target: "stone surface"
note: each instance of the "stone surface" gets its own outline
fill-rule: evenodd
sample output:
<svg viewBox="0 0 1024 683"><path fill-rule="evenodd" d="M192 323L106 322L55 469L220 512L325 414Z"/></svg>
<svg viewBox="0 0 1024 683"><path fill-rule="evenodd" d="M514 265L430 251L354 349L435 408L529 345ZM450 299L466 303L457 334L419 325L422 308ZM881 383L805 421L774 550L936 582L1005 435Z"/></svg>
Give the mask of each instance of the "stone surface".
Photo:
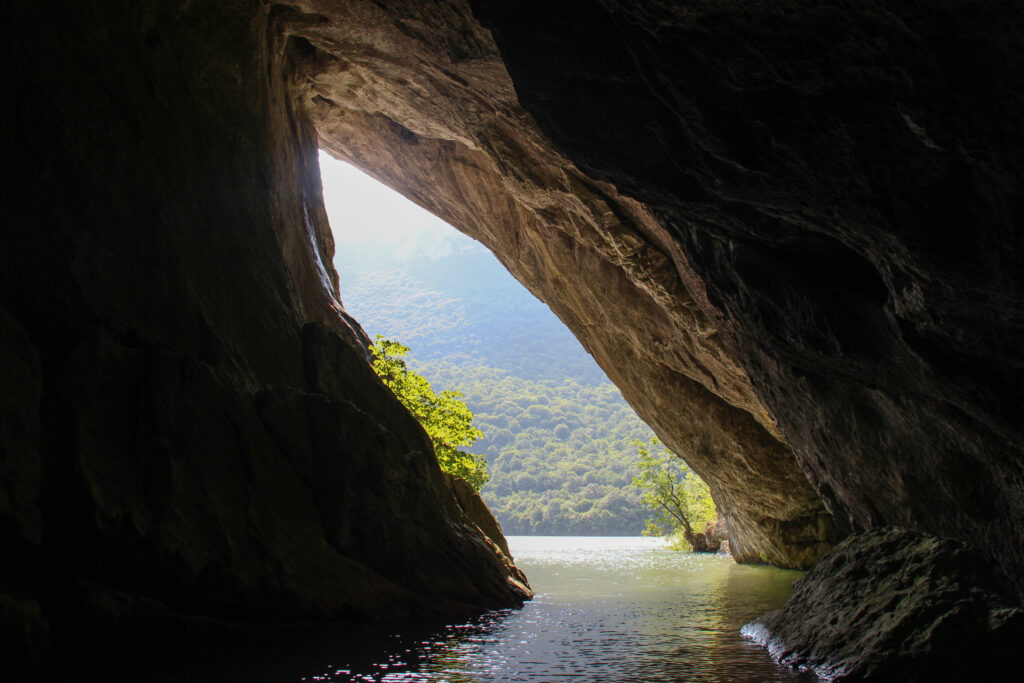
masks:
<svg viewBox="0 0 1024 683"><path fill-rule="evenodd" d="M666 234L674 277L685 284L727 357L735 360L814 487L841 525L858 530L892 523L970 542L998 569L1007 588L1024 595L1024 497L1024 230L1024 62L1020 58L1024 5L1004 2L790 2L786 3L700 2L503 3L480 0L473 7L497 40L522 105L553 143L588 176L643 204ZM734 553L745 547L730 517ZM739 461L730 449L715 460Z"/></svg>
<svg viewBox="0 0 1024 683"><path fill-rule="evenodd" d="M713 552L719 552L722 548L722 544L728 542L728 531L727 526L724 520L720 518L713 522L709 522L702 533L705 539L707 550Z"/></svg>
<svg viewBox="0 0 1024 683"><path fill-rule="evenodd" d="M1013 679L1024 665L1024 611L1002 597L988 562L963 543L893 527L885 527L848 537L794 585L794 594L784 606L742 627L743 634L765 646L778 661L833 681L898 681L913 682Z"/></svg>
<svg viewBox="0 0 1024 683"><path fill-rule="evenodd" d="M809 567L840 535L735 357L723 348L698 279L682 269L685 258L669 226L611 184L589 177L555 148L522 107L492 37L474 17L467 2L374 3L303 0L287 29L306 46L300 68L308 79L307 100L324 149L370 173L489 247L513 275L543 300L568 325L650 426L711 485L716 502L729 523L736 558L750 562L763 556L782 566Z"/></svg>
<svg viewBox="0 0 1024 683"><path fill-rule="evenodd" d="M446 474L447 481L455 498L466 517L482 531L488 540L496 546L499 555L508 569L508 582L513 591L520 593L525 601L535 596L525 574L514 565L514 560L499 523L477 492L462 478Z"/></svg>
<svg viewBox="0 0 1024 683"><path fill-rule="evenodd" d="M498 521L491 512L480 496L463 478L447 475L448 483L460 507L469 519L481 529L487 537L495 543L505 555L511 558L511 553Z"/></svg>
<svg viewBox="0 0 1024 683"><path fill-rule="evenodd" d="M1023 5L1009 2L650 2L330 1L193 3L166 0L144 3L85 1L43 10L24 2L7 8L1 43L11 96L0 131L5 226L0 254L0 476L0 548L0 619L21 635L3 640L21 651L134 625L132 615L174 613L254 619L437 612L515 604L524 597L507 559L466 515L428 454L426 437L365 367L364 336L339 303L316 167L316 145L360 166L482 242L572 329L654 430L713 486L736 559L808 567L846 531L894 524L972 543L1006 590L1024 597L1024 357L1024 243L1024 118Z"/></svg>
<svg viewBox="0 0 1024 683"><path fill-rule="evenodd" d="M212 3L75 3L45 12L28 5L13 6L1 30L12 98L0 133L5 204L0 264L0 544L4 558L0 572L0 676L23 655L126 632L167 614L256 621L452 614L521 604L525 594L509 561L461 510L437 465L423 430L371 372L362 344L366 338L338 303L329 229L319 192L316 134L297 96L295 63L278 8L247 0Z"/></svg>

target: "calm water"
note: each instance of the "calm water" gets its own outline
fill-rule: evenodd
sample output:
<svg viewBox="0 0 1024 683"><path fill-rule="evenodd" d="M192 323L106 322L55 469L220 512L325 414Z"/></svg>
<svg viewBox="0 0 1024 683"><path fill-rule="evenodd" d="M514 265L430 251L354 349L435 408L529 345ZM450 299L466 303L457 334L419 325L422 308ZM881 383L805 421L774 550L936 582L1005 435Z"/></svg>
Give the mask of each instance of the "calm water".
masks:
<svg viewBox="0 0 1024 683"><path fill-rule="evenodd" d="M394 634L389 647L340 660L301 679L309 681L449 681L456 683L495 681L707 681L726 682L816 681L813 676L797 674L772 662L765 652L739 636L739 628L750 619L785 602L799 573L763 567L739 566L727 557L676 552L662 548L659 540L643 538L509 537L512 552L538 595L521 609L494 612L469 622L449 625L425 637Z"/></svg>
<svg viewBox="0 0 1024 683"><path fill-rule="evenodd" d="M664 550L655 538L509 537L510 546L518 564L526 572L538 596L519 610L500 610L462 623L350 627L310 626L283 632L253 633L236 642L213 639L183 645L170 640L140 649L107 655L94 652L63 680L147 683L293 683L321 681L435 682L474 683L517 681L647 682L670 681L748 682L815 681L813 676L795 673L773 663L765 652L739 636L739 628L753 617L783 604L798 573L764 567L738 566L729 558Z"/></svg>

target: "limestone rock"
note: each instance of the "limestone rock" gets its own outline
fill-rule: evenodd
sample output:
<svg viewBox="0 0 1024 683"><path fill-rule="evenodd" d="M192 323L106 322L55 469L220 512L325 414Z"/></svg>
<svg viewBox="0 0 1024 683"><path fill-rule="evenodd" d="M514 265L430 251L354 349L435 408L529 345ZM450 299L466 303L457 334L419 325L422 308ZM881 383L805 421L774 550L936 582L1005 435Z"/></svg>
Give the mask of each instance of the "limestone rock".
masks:
<svg viewBox="0 0 1024 683"><path fill-rule="evenodd" d="M113 3L85 0L42 11L30 3L11 3L1 28L9 99L0 133L5 198L0 270L0 391L0 546L15 560L0 575L4 624L21 624L21 643L58 642L87 626L124 624L126 596L177 613L260 619L438 612L517 604L524 595L505 556L466 516L430 456L427 437L365 367L365 335L340 304L317 173L317 145L355 163L482 242L570 327L654 430L710 483L738 559L808 567L847 531L893 524L973 543L1004 589L1024 598L1024 366L1020 341L1024 332L1024 117L1023 4L1010 2L671 2L409 1L331 0Z"/></svg>
<svg viewBox="0 0 1024 683"><path fill-rule="evenodd" d="M506 540L502 532L500 524L480 497L466 481L459 477L446 474L449 486L460 507L470 521L477 525L486 536L499 547L508 558L512 557Z"/></svg>
<svg viewBox="0 0 1024 683"><path fill-rule="evenodd" d="M494 41L465 1L381 4L365 0L343 3L301 0L302 12L286 26L302 48L299 68L308 80L306 99L324 149L376 177L489 247L510 272L548 305L565 322L656 433L709 482L722 514L730 521L735 557L750 562L763 555L783 566L808 567L840 537L740 364L722 345L699 279L692 275L671 227L613 185L588 175L562 154L523 108Z"/></svg>
<svg viewBox="0 0 1024 683"><path fill-rule="evenodd" d="M892 523L970 542L998 569L1004 585L1024 599L1024 248L1021 216L1024 203L1024 60L1020 60L1024 4L996 2L815 2L759 3L608 0L598 3L474 0L475 15L491 29L523 107L553 144L593 182L641 204L665 233L640 230L637 251L657 244L703 317L702 324L752 388L753 400L730 401L751 415L769 414L818 494L841 526L859 530ZM658 341L687 338L658 328L631 345L659 362L683 350L703 359L702 347L687 341L663 349ZM703 462L698 452L710 452L696 435L694 467L702 475L745 460L731 447ZM659 424L662 406L648 407L630 397L666 438L675 425L693 435L703 434L682 418ZM733 550L742 555L745 529L728 514ZM778 533L811 534L812 528L788 529L783 515ZM679 433L665 440L690 459ZM624 386L643 383L635 369L629 379L610 374ZM730 394L705 381L708 391L727 398ZM647 390L663 397L667 381ZM663 272L641 261L637 270ZM618 363L636 365L631 351Z"/></svg>
<svg viewBox="0 0 1024 683"><path fill-rule="evenodd" d="M526 596L512 565L458 506L418 424L378 380L366 362L365 335L340 307L331 259L333 248L319 190L316 134L298 94L294 47L281 27L286 10L253 0L208 3L153 2L135 6L83 1L44 12L24 4L13 8L0 32L16 98L0 131L6 200L0 263L0 476L0 544L4 557L0 594L3 641L23 655L49 647L61 652L84 635L116 638L166 614L228 620L362 619L458 613L519 605ZM14 661L5 650L0 677Z"/></svg>
<svg viewBox="0 0 1024 683"><path fill-rule="evenodd" d="M1019 671L1024 664L1024 610L1007 603L985 558L960 542L887 526L848 537L794 585L794 594L784 606L742 627L743 634L764 646L782 663L801 670L810 670L828 681L934 681L995 680Z"/></svg>
<svg viewBox="0 0 1024 683"><path fill-rule="evenodd" d="M723 542L728 542L728 529L724 519L719 518L714 522L709 522L704 529L703 534L708 551L715 552L719 552Z"/></svg>
<svg viewBox="0 0 1024 683"><path fill-rule="evenodd" d="M499 523L476 491L462 478L446 474L449 486L459 506L470 522L476 525L489 541L497 547L498 553L508 570L510 587L516 592L521 594L524 600L531 599L534 594L524 573L513 564L514 560L502 531Z"/></svg>

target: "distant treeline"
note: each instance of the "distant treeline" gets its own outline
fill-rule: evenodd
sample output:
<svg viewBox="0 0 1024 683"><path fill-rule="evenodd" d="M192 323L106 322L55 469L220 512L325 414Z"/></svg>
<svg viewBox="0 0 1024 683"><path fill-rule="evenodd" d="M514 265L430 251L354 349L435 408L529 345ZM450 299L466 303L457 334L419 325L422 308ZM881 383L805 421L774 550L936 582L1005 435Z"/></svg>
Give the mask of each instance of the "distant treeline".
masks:
<svg viewBox="0 0 1024 683"><path fill-rule="evenodd" d="M386 255L339 243L338 260L344 303L371 335L381 334L411 347L409 366L426 377L437 392L450 389L462 392L484 437L469 448L486 456L491 479L481 493L508 534L586 535L639 535L650 512L639 503L639 494L631 485L637 455L633 440L647 441L652 434L562 323L504 270L484 248L456 235L443 257L389 260ZM406 244L400 251L406 255L417 252Z"/></svg>
<svg viewBox="0 0 1024 683"><path fill-rule="evenodd" d="M636 473L634 440L647 440L652 434L611 384L582 385L572 380L528 380L494 368L459 365L456 360L420 364L417 369L440 387L458 387L475 416L474 424L486 435L472 447L487 456L490 481L482 495L508 534L583 535L638 535L650 512L639 503L639 493L628 485Z"/></svg>

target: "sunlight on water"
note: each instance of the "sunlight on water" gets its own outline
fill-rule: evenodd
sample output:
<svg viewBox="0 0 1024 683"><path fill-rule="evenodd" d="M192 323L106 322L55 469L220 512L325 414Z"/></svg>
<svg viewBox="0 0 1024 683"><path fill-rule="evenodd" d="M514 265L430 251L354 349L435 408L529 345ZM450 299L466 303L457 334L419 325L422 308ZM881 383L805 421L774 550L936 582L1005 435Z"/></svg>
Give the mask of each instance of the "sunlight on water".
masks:
<svg viewBox="0 0 1024 683"><path fill-rule="evenodd" d="M669 681L763 683L817 680L808 674L798 674L775 664L762 649L743 639L738 629L751 619L784 603L799 573L765 567L736 565L731 558L670 551L654 538L512 537L508 539L518 565L526 572L538 596L522 608L492 611L470 620L447 623L308 624L286 629L240 631L237 638L192 639L142 643L147 647L115 653L99 653L84 665L92 680L140 683L290 683L322 681L493 683L509 681L654 682Z"/></svg>
<svg viewBox="0 0 1024 683"><path fill-rule="evenodd" d="M538 596L520 610L498 610L466 622L451 624L425 636L392 634L382 648L363 648L360 654L339 666L304 677L308 681L449 681L453 683L495 681L734 681L738 682L811 681L815 678L777 666L761 649L744 640L738 632L744 622L785 602L797 573L764 567L738 566L728 557L682 553L665 549L658 539L632 538L512 537L508 539L518 565L525 570Z"/></svg>

